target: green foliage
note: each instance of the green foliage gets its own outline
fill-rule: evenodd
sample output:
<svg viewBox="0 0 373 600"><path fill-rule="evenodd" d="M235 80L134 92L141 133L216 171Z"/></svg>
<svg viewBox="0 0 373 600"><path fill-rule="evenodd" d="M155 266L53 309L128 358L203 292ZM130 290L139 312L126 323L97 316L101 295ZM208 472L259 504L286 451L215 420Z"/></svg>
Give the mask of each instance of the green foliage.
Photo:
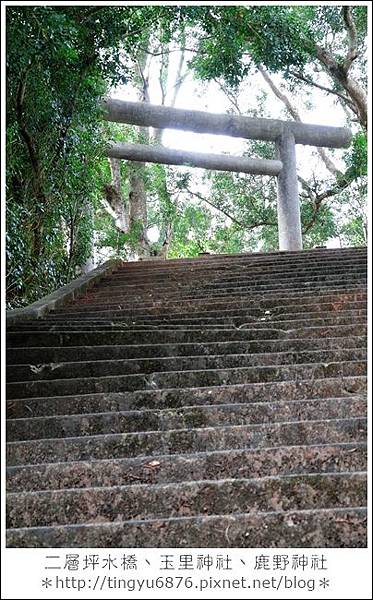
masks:
<svg viewBox="0 0 373 600"><path fill-rule="evenodd" d="M347 175L351 181L361 177L367 177L367 137L365 132L359 131L353 138L351 146L346 154L345 159L347 167Z"/></svg>
<svg viewBox="0 0 373 600"><path fill-rule="evenodd" d="M200 27L201 32L197 55L190 62L199 77L206 80L222 77L228 85L235 87L247 76L252 66L264 64L268 70L274 73L281 72L287 77L291 69L302 71L305 65L315 62L317 44L332 39L337 53L343 54L347 48L348 42L345 32L345 27L341 6L261 6L197 7L185 7L182 11L187 24ZM353 18L356 24L358 46L361 47L365 41L367 29L367 12L365 6L352 7Z"/></svg>
<svg viewBox="0 0 373 600"><path fill-rule="evenodd" d="M309 17L312 12L311 7L274 7L262 6L205 7L184 9L192 23L198 23L204 34L199 45L199 51L191 63L199 76L203 79L211 79L221 77L230 85L236 87L248 73L251 65L264 64L273 72L285 70L291 65L301 69L309 59L309 53L313 48Z"/></svg>
<svg viewBox="0 0 373 600"><path fill-rule="evenodd" d="M54 7L50 6L26 7L7 7L7 195L8 217L7 221L8 243L7 250L9 305L14 306L31 301L72 278L91 252L93 223L90 213L97 203L106 175L97 166L106 142L97 101L114 84L122 84L128 78L125 56L136 51L146 32L161 14L152 7Z"/></svg>
<svg viewBox="0 0 373 600"><path fill-rule="evenodd" d="M315 223L312 227L308 229L309 222L313 221L315 208L310 202L303 202L301 206L301 217L303 228L303 244L305 249L309 249L319 245L323 245L330 239L337 235L337 226L335 220L335 215L331 206L325 203L322 204L317 214Z"/></svg>
<svg viewBox="0 0 373 600"><path fill-rule="evenodd" d="M169 254L170 259L184 256L189 257L195 256L201 252L205 252L209 250L208 233L211 226L212 216L211 212L203 207L190 204L187 204L176 216L174 223L173 236Z"/></svg>
<svg viewBox="0 0 373 600"><path fill-rule="evenodd" d="M341 240L345 245L356 246L364 246L368 243L364 232L366 225L363 215L358 215L348 220L348 221L340 227L339 236Z"/></svg>

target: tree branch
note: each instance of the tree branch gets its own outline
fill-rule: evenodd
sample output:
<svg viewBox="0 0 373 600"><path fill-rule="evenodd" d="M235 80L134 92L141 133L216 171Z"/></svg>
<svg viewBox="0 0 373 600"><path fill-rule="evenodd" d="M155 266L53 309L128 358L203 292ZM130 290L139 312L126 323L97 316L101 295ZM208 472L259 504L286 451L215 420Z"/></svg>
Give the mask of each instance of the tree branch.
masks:
<svg viewBox="0 0 373 600"><path fill-rule="evenodd" d="M176 52L183 51L196 53L200 51L198 50L186 47L180 47L169 49L166 51L153 52L140 46L140 50L154 57L160 56L164 54L170 54Z"/></svg>
<svg viewBox="0 0 373 600"><path fill-rule="evenodd" d="M223 92L234 108L236 110L237 114L242 115L242 112L240 108L234 95L231 94L221 82L218 78L214 78L213 79L218 85L222 92Z"/></svg>
<svg viewBox="0 0 373 600"><path fill-rule="evenodd" d="M290 70L289 74L298 79L310 85L328 93L335 95L341 99L348 104L353 111L356 112L353 102L345 95L331 88L322 85L302 75L301 73Z"/></svg>
<svg viewBox="0 0 373 600"><path fill-rule="evenodd" d="M190 195L194 196L210 205L212 207L220 212L241 228L245 230L250 230L264 225L271 226L275 226L277 223L266 221L262 221L253 223L249 225L242 222L238 220L222 208L217 206L200 194L191 190L186 186L186 190Z"/></svg>
<svg viewBox="0 0 373 600"><path fill-rule="evenodd" d="M304 225L303 234L306 234L312 227L316 223L318 214L321 208L322 203L326 198L330 198L349 186L351 181L346 178L344 179L336 185L321 193L317 192L317 189L313 189L303 178L299 177L298 178L304 188L308 193L308 197L313 201L314 205L314 211L312 216L308 223Z"/></svg>
<svg viewBox="0 0 373 600"><path fill-rule="evenodd" d="M275 84L271 78L266 70L260 65L258 65L258 69L264 79L278 99L284 104L289 113L295 121L302 122L302 120L298 111L295 106L291 103L289 99ZM329 157L323 148L317 148L318 153L325 165L328 170L335 176L339 175L341 173L340 171Z"/></svg>
<svg viewBox="0 0 373 600"><path fill-rule="evenodd" d="M360 124L367 130L367 96L365 91L361 85L353 78L349 76L343 64L337 62L329 51L317 44L315 46L317 58L324 66L334 81L338 82L349 95L356 109L354 112L358 115Z"/></svg>
<svg viewBox="0 0 373 600"><path fill-rule="evenodd" d="M184 67L185 54L184 50L181 50L177 67L175 79L175 83L173 87L173 93L169 105L174 108L178 94L183 81L188 74L187 70L182 76L183 65Z"/></svg>
<svg viewBox="0 0 373 600"><path fill-rule="evenodd" d="M83 9L84 12L78 13L74 15L75 20L80 24L84 23L93 16L104 9L108 7L104 6L100 6L102 5L93 7L89 10L85 9L86 10Z"/></svg>
<svg viewBox="0 0 373 600"><path fill-rule="evenodd" d="M348 52L345 58L343 63L343 67L346 73L347 73L350 68L352 63L359 55L357 44L357 31L355 23L353 19L351 6L342 6L342 13L348 37Z"/></svg>
<svg viewBox="0 0 373 600"><path fill-rule="evenodd" d="M306 224L305 225L302 231L303 235L307 233L316 223L318 214L320 210L321 206L321 200L317 200L314 204L314 211L312 216L308 223Z"/></svg>

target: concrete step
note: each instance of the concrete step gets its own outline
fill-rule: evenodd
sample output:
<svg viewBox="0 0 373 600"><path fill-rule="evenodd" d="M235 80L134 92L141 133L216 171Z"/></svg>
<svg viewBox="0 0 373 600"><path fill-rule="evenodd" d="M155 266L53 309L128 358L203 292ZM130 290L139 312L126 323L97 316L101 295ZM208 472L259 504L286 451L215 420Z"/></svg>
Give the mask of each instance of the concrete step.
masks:
<svg viewBox="0 0 373 600"><path fill-rule="evenodd" d="M354 318L328 317L321 319L312 319L285 321L275 321L265 318L254 321L243 319L218 323L213 320L209 322L202 322L172 324L162 321L158 322L142 322L126 321L116 318L109 321L105 319L66 322L62 324L54 324L46 326L37 324L25 326L19 326L15 329L9 329L8 334L17 333L29 334L34 333L71 333L83 331L87 334L93 332L125 332L129 331L133 334L139 332L157 331L175 333L180 331L197 332L223 332L232 331L249 330L253 331L264 330L283 332L281 337L285 337L288 331L303 332L308 329L312 330L319 329L345 327L355 328L361 325L363 331L366 326L366 317L359 316Z"/></svg>
<svg viewBox="0 0 373 600"><path fill-rule="evenodd" d="M153 409L168 409L194 405L261 402L321 399L331 397L349 397L350 395L366 393L366 377L360 376L341 377L333 378L328 378L286 381L232 385L225 385L217 387L209 387L163 390L140 390L132 392L106 393L100 393L64 396L14 399L7 401L7 413L9 418L24 418L32 416L39 416L75 414L102 412Z"/></svg>
<svg viewBox="0 0 373 600"><path fill-rule="evenodd" d="M7 348L7 361L9 365L22 364L28 364L37 365L64 362L80 362L84 361L134 359L192 356L201 356L241 354L292 352L321 351L351 349L366 349L366 336L356 336L318 339L268 339L257 341L234 341L199 343L122 345L79 346L21 347Z"/></svg>
<svg viewBox="0 0 373 600"><path fill-rule="evenodd" d="M212 315L179 316L175 318L168 316L161 317L154 315L146 317L129 316L121 311L87 311L73 315L65 313L65 318L62 313L59 319L49 320L39 320L31 325L25 323L16 326L18 330L25 329L61 330L61 328L76 327L81 327L82 321L88 327L109 326L143 326L147 325L160 327L162 325L180 327L188 325L196 325L200 327L215 325L224 325L239 326L248 322L254 324L272 323L277 327L281 326L286 327L292 326L303 327L309 322L314 325L327 323L344 324L357 320L366 321L366 309L360 310L325 312L300 313L279 315L273 314L269 311L263 311L257 315L244 312L221 316Z"/></svg>
<svg viewBox="0 0 373 600"><path fill-rule="evenodd" d="M242 266L235 268L200 270L182 268L178 272L157 274L153 272L147 275L130 273L124 274L113 273L109 276L102 278L94 289L102 291L107 288L114 288L118 286L126 286L130 289L147 289L155 287L161 287L173 289L189 285L193 282L195 286L211 285L238 281L240 275L247 285L258 282L288 281L292 279L301 280L316 277L330 275L334 277L344 273L348 276L359 274L366 277L367 267L367 261L359 262L342 263L336 262L329 264L302 265L298 268L291 265L277 269L270 267L262 267L254 268Z"/></svg>
<svg viewBox="0 0 373 600"><path fill-rule="evenodd" d="M235 307L240 305L245 307L250 306L259 307L263 309L276 307L281 305L285 306L296 303L299 307L309 303L333 302L339 305L347 301L367 301L367 285L357 286L341 289L319 289L291 291L284 294L274 293L269 294L255 293L236 293L230 298L209 295L209 302L206 306L206 300L203 296L186 299L185 295L160 299L156 296L151 295L131 303L128 297L122 294L107 294L99 299L94 292L88 292L84 295L76 299L74 303L67 305L69 312L76 307L79 311L81 307L94 303L103 309L114 303L123 307L127 306L132 310L146 311L150 309L177 310L183 309L190 311L205 309L215 309ZM65 308L53 310L50 314L51 319L60 312L65 312Z"/></svg>
<svg viewBox="0 0 373 600"><path fill-rule="evenodd" d="M169 259L163 262L159 261L155 262L138 261L125 262L115 270L113 274L124 275L128 274L132 276L137 274L148 275L167 274L171 276L181 270L186 271L190 270L196 272L217 269L221 271L243 268L254 269L269 268L280 269L289 265L295 268L304 265L323 264L348 264L352 262L367 262L367 248L359 252L356 247L352 253L345 252L321 254L314 254L310 251L301 255L291 254L268 254L260 258L254 254L226 255L213 255L215 256L184 259Z"/></svg>
<svg viewBox="0 0 373 600"><path fill-rule="evenodd" d="M156 539L159 548L187 547L248 547L269 548L278 547L343 548L367 547L367 512L365 507L324 509L296 511L272 511L268 513L217 515L206 515L202 516L108 523L12 529L7 532L7 547L36 547L40 548L61 547L89 548L100 547L110 548L127 547L153 548Z"/></svg>
<svg viewBox="0 0 373 600"><path fill-rule="evenodd" d="M157 328L153 329L147 329L116 331L97 330L93 332L85 331L82 324L82 330L74 330L66 332L48 332L28 330L24 331L10 331L7 335L7 341L8 347L41 346L71 346L118 345L153 343L185 343L198 342L202 344L207 342L244 341L266 339L290 339L308 337L332 337L361 336L366 334L366 327L364 323L357 323L356 325L318 326L284 330L269 327L263 328L228 328L222 329L187 329L170 330Z"/></svg>
<svg viewBox="0 0 373 600"><path fill-rule="evenodd" d="M155 484L230 478L245 478L249 479L270 476L314 473L366 471L367 447L365 442L342 443L300 446L283 446L253 449L226 450L183 454L143 456L139 458L93 460L7 467L7 489L14 492L27 491L119 486L138 484Z"/></svg>
<svg viewBox="0 0 373 600"><path fill-rule="evenodd" d="M134 274L139 272L148 273L172 273L177 272L181 269L186 270L190 269L196 271L202 270L217 269L223 270L242 267L257 268L269 266L276 268L289 264L296 266L304 264L311 265L315 263L319 263L324 264L336 262L341 263L347 263L351 261L363 261L367 259L367 248L359 250L356 248L349 252L341 249L334 253L329 250L326 252L313 253L312 250L299 254L295 253L271 253L259 255L255 253L232 254L226 255L221 254L217 255L202 256L185 259L169 259L166 261L143 261L139 262L135 261L125 262L118 266L115 272L121 274L129 273Z"/></svg>
<svg viewBox="0 0 373 600"><path fill-rule="evenodd" d="M256 307L265 305L276 306L282 301L286 304L297 302L302 305L307 302L351 300L367 300L367 285L364 283L360 285L356 284L343 288L323 288L317 287L312 289L313 294L306 288L277 292L264 293L260 291L239 290L227 297L217 294L209 294L209 307L215 306L218 308L222 305L228 308L232 305L242 302ZM133 300L122 293L97 295L96 292L88 293L76 299L76 306L94 302L104 307L108 304L117 303L143 310L154 307L175 308L191 306L197 308L201 306L206 307L203 295L198 291L194 297L186 294L172 295L161 297L151 293L138 297ZM71 304L68 308L75 306L75 304Z"/></svg>
<svg viewBox="0 0 373 600"><path fill-rule="evenodd" d="M366 400L364 396L351 396L345 398L335 398L318 400L300 401L261 402L248 404L236 403L189 406L172 409L150 409L126 411L112 411L104 413L86 413L74 415L51 416L8 419L6 423L8 441L53 438L74 437L115 433L150 431L166 431L172 429L185 429L199 427L211 427L227 425L243 425L299 420L317 420L321 414L326 419L357 417L366 415Z"/></svg>
<svg viewBox="0 0 373 600"><path fill-rule="evenodd" d="M112 375L143 374L166 371L190 371L208 369L226 369L259 366L332 362L344 362L360 360L366 360L367 353L365 348L318 350L293 352L242 354L229 354L206 356L179 356L160 358L139 358L116 360L110 358L103 360L68 362L37 364L7 364L7 382L13 382L63 378L96 377Z"/></svg>
<svg viewBox="0 0 373 600"><path fill-rule="evenodd" d="M144 389L159 389L210 386L278 381L286 381L296 379L311 379L323 377L334 377L357 376L366 374L366 360L354 360L345 362L311 363L296 365L277 365L222 369L211 369L188 371L177 371L155 372L148 374L112 375L97 377L81 377L69 379L60 379L10 382L6 385L8 399L37 397L41 396L81 394L86 393L132 391Z"/></svg>
<svg viewBox="0 0 373 600"><path fill-rule="evenodd" d="M12 466L19 465L92 460L99 459L129 458L135 456L188 453L245 448L255 448L285 445L293 445L362 442L366 441L366 418L355 417L344 419L294 421L278 423L196 428L192 429L142 432L134 433L97 435L11 442L7 443L7 465Z"/></svg>
<svg viewBox="0 0 373 600"><path fill-rule="evenodd" d="M229 479L213 481L197 481L173 484L136 485L80 489L11 493L7 494L7 527L30 527L87 523L91 522L100 523L119 521L165 518L169 515L180 516L257 512L306 510L332 508L349 508L349 506L365 506L367 489L365 473L320 473L316 474L262 477L258 479Z"/></svg>
<svg viewBox="0 0 373 600"><path fill-rule="evenodd" d="M139 294L131 296L122 291L118 293L114 293L94 294L95 301L101 303L126 302L130 305L133 304L142 309L147 306L152 306L157 303L163 305L164 307L190 303L197 305L202 304L206 305L206 296L209 300L209 303L222 302L227 304L233 301L244 299L246 302L255 303L266 297L272 302L277 302L282 297L286 297L300 302L306 297L310 296L310 286L304 286L301 288L287 288L277 291L261 289L255 290L244 288L237 288L226 294L222 291L218 290L207 294L200 290L196 289L194 294L189 293L186 289L182 292L165 295L157 294L151 292L144 294ZM318 297L329 297L339 295L343 296L346 292L350 298L354 296L360 298L367 293L367 284L365 281L359 283L342 286L335 286L331 287L323 286L311 287L314 296L313 301Z"/></svg>
<svg viewBox="0 0 373 600"><path fill-rule="evenodd" d="M316 274L325 272L329 270L338 273L342 268L347 273L353 272L355 268L363 272L367 267L367 256L364 257L326 261L294 262L289 261L277 265L272 263L252 265L248 262L235 264L227 262L218 265L212 265L201 267L197 263L191 266L182 265L175 269L151 269L145 270L143 265L136 270L119 269L101 279L97 284L97 289L109 284L121 282L125 284L144 286L148 284L152 285L161 282L172 285L180 283L181 278L191 281L202 282L212 281L224 277L233 277L241 273L244 277L255 279L272 274L287 277L290 272L301 275L307 273Z"/></svg>
<svg viewBox="0 0 373 600"><path fill-rule="evenodd" d="M292 319L296 314L299 319L306 314L318 316L327 313L339 314L348 311L366 311L366 301L351 302L345 301L341 303L340 299L335 302L306 303L302 306L297 303L276 305L269 310L265 307L252 308L247 302L231 303L234 305L225 306L220 304L219 308L208 306L194 307L194 310L190 310L190 305L176 307L172 310L162 310L163 306L154 306L145 312L139 310L135 307L131 308L127 305L108 304L108 305L84 303L71 306L68 311L53 311L40 321L45 322L63 320L61 314L69 314L68 320L79 319L79 315L85 315L85 311L105 313L120 310L121 315L129 318L134 316L138 319L147 318L170 318L175 319L189 317L197 318L208 317L225 317L247 315L254 317L259 317L268 313L279 318L284 318L286 314Z"/></svg>
<svg viewBox="0 0 373 600"><path fill-rule="evenodd" d="M318 291L335 290L345 288L363 287L367 285L367 279L360 276L354 277L351 273L340 277L319 279L310 277L304 280L298 281L290 278L282 283L258 283L254 285L249 281L246 286L243 281L235 286L231 285L218 286L207 288L204 286L199 286L193 283L166 288L165 286L154 287L142 290L137 288L129 289L128 286L116 286L112 288L98 288L94 295L97 299L107 297L112 298L119 296L134 300L138 298L144 298L154 297L158 299L163 299L178 298L181 294L186 298L197 298L209 296L214 297L228 296L231 297L238 293L241 295L262 294L288 293L293 294L299 292L305 291L311 287Z"/></svg>
<svg viewBox="0 0 373 600"><path fill-rule="evenodd" d="M249 264L253 266L259 266L267 263L271 263L275 266L289 261L293 264L300 262L310 263L315 260L321 262L326 262L336 260L342 261L356 259L362 257L366 259L367 255L367 246L362 247L331 249L324 249L320 248L297 252L287 252L281 251L265 253L215 254L186 258L171 258L166 261L158 260L146 260L125 262L117 268L117 272L138 272L140 268L144 273L150 272L167 271L174 271L181 267L206 268L210 266L218 267L222 269L226 267L231 268L232 265Z"/></svg>
<svg viewBox="0 0 373 600"><path fill-rule="evenodd" d="M189 285L193 282L196 286L211 287L229 286L239 285L241 279L243 287L269 283L273 284L279 282L309 280L315 281L338 280L343 276L353 279L366 276L367 264L352 264L349 268L344 265L333 266L332 275L325 265L318 267L305 267L301 270L293 269L276 271L272 269L256 271L241 269L235 272L231 270L224 273L219 270L208 275L202 272L198 276L184 271L182 280L176 275L172 278L162 278L133 282L131 278L126 278L115 276L103 278L96 288L102 290L108 287L113 290L118 286L123 287L124 284L129 290L138 289L172 289Z"/></svg>

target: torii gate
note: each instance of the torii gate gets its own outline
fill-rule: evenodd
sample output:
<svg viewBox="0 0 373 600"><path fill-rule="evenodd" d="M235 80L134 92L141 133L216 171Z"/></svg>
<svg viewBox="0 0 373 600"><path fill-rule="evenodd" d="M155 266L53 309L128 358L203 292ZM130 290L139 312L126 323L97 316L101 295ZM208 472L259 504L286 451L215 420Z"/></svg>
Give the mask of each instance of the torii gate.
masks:
<svg viewBox="0 0 373 600"><path fill-rule="evenodd" d="M351 132L348 128L323 126L317 125L223 114L216 114L200 111L178 109L144 103L109 99L103 99L104 119L115 122L164 129L179 129L189 131L275 142L277 148L278 160L251 159L244 157L181 151L161 147L136 144L115 143L107 150L107 156L134 161L192 166L210 169L276 176L278 183L277 201L279 244L279 250L297 251L302 249L302 238L295 148L296 144L335 148L349 147L351 139Z"/></svg>

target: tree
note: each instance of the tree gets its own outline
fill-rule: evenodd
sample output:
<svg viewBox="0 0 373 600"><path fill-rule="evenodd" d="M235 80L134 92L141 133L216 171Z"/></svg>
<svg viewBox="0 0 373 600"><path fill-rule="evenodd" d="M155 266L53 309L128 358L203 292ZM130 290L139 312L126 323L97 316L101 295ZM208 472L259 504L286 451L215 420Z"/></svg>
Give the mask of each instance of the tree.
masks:
<svg viewBox="0 0 373 600"><path fill-rule="evenodd" d="M323 227L324 233L332 231L329 208L325 207L325 202L351 188L350 198L353 203L357 180L366 177L366 117L367 113L365 65L366 19L366 7L311 7L214 7L208 10L200 8L187 9L186 21L200 26L202 33L195 46L196 53L191 63L200 78L217 81L230 100L233 111L242 113L237 103L237 89L252 77L255 72L259 72L272 92L283 104L289 118L300 121L302 116L289 95L306 94L311 89L320 90L340 103L346 114L347 125L353 126L354 136L352 147L345 154L346 170L337 167L331 156L322 149L317 149L322 161L332 176L329 180L308 181L300 176L304 206L303 234L311 234L312 229L328 222L329 227ZM281 89L273 77L280 74L282 78ZM362 211L357 222L363 222L364 206L361 202Z"/></svg>
<svg viewBox="0 0 373 600"><path fill-rule="evenodd" d="M147 32L161 19L167 20L168 10L151 7L37 7L7 7L7 236L8 297L11 306L31 301L74 277L78 269L83 267L91 252L93 228L92 211L99 201L103 184L98 164L106 143L105 133L97 100L113 85L125 82L128 78L127 59L140 47Z"/></svg>
<svg viewBox="0 0 373 600"><path fill-rule="evenodd" d="M121 192L123 181L119 184L118 178L106 186L106 196L111 208L118 215L119 202L125 205L128 213L127 242L135 255L146 256L157 253L166 258L173 231L170 207L171 199L167 192L167 171L161 167L152 169L146 166L145 162L128 160L125 169L120 170L128 183L128 194L125 200ZM129 69L129 83L136 91L138 101L150 102L149 81L151 74L158 70L158 84L160 91L162 105L174 106L182 84L186 77L183 45L184 33L180 33L179 45L173 51L179 48L175 75L171 77L169 60L171 35L168 29L168 23L163 19L156 30L143 37L142 45L133 56ZM119 127L111 125L112 139L120 142L129 141L133 144L139 142L143 145L161 145L164 129L155 129L151 132L145 127ZM159 224L164 243L155 246L150 244L147 236L149 192L158 194L158 208L160 212ZM109 163L115 166L116 173L119 173L120 160L112 156ZM168 205L165 211L165 197ZM112 190L117 190L113 196ZM168 221L164 222L165 217Z"/></svg>
<svg viewBox="0 0 373 600"><path fill-rule="evenodd" d="M185 20L200 26L204 34L197 46L197 52L193 62L194 67L202 78L221 78L234 87L249 73L251 68L263 65L273 73L281 72L285 76L323 89L343 99L358 118L362 126L366 127L367 103L364 80L354 68L358 62L365 64L366 16L366 6L351 6L337 7L333 6L279 7L262 6L248 7L214 7L185 8ZM325 86L315 80L315 72L328 75L332 87Z"/></svg>

